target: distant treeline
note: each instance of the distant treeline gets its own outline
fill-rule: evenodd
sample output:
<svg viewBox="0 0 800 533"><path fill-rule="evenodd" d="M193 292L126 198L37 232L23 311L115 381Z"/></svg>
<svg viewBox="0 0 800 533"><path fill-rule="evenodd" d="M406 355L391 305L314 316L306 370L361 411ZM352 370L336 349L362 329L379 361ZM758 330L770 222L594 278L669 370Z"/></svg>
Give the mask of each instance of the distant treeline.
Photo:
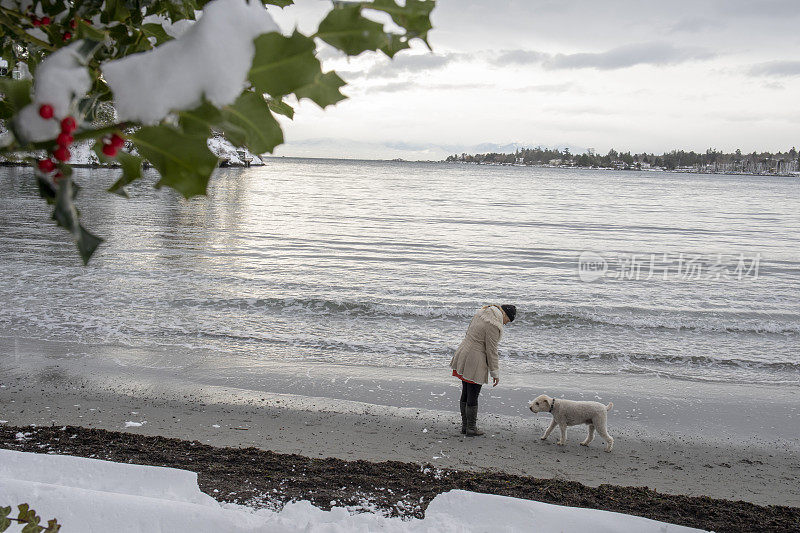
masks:
<svg viewBox="0 0 800 533"><path fill-rule="evenodd" d="M676 150L660 155L644 153L618 152L612 148L605 156L590 151L579 155L570 153L569 149L559 150L538 147L519 149L514 153L457 154L446 157L447 162L461 162L507 164L552 165L615 168L661 168L669 170L691 167L747 171L762 168L767 170L771 168L786 171L796 171L799 162L797 149L793 147L785 152L772 153L768 152L745 154L738 150L733 153L726 153L710 148L704 153L690 151Z"/></svg>

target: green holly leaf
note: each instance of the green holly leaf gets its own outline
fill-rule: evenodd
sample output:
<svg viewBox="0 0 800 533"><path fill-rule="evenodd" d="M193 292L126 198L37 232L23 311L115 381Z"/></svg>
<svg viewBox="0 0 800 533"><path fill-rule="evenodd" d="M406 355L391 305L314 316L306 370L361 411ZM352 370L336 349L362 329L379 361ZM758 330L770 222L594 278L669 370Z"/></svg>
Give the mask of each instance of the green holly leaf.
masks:
<svg viewBox="0 0 800 533"><path fill-rule="evenodd" d="M333 105L347 97L342 94L339 89L347 84L333 70L320 76L311 84L296 90L295 93L298 99L307 98L313 101L323 109L329 105Z"/></svg>
<svg viewBox="0 0 800 533"><path fill-rule="evenodd" d="M77 194L77 190L73 189L74 185L70 178L66 177L59 180L56 193L55 206L52 217L59 226L63 227L73 234L80 255L85 265L103 240L89 232L79 223L79 214L75 205L74 200ZM33 511L26 510L26 514L30 516ZM20 505L20 519L23 512Z"/></svg>
<svg viewBox="0 0 800 533"><path fill-rule="evenodd" d="M147 14L161 14L165 15L173 22L184 19L195 20L194 14L195 10L201 10L209 0L157 0L147 7ZM145 4L149 2L138 2L137 0L136 5Z"/></svg>
<svg viewBox="0 0 800 533"><path fill-rule="evenodd" d="M0 507L0 533L5 531L11 526L11 521L7 517L11 512L12 508L9 506L7 507Z"/></svg>
<svg viewBox="0 0 800 533"><path fill-rule="evenodd" d="M0 92L3 98L0 101L0 119L10 119L31 102L31 92L32 84L30 80L22 80L0 79Z"/></svg>
<svg viewBox="0 0 800 533"><path fill-rule="evenodd" d="M44 533L57 533L60 531L61 525L58 524L56 519L52 519L48 521L48 523L47 527L44 531Z"/></svg>
<svg viewBox="0 0 800 533"><path fill-rule="evenodd" d="M125 0L106 0L104 8L101 14L101 21L104 24L108 24L114 21L124 22L128 18L130 17L130 12L126 6Z"/></svg>
<svg viewBox="0 0 800 533"><path fill-rule="evenodd" d="M41 175L37 173L36 176L38 189L40 197L44 198L48 204L54 204L56 199L56 189L50 181L46 179Z"/></svg>
<svg viewBox="0 0 800 533"><path fill-rule="evenodd" d="M29 515L32 511L29 510L29 504L25 503L18 505L18 519L20 520L27 521Z"/></svg>
<svg viewBox="0 0 800 533"><path fill-rule="evenodd" d="M255 53L252 66L248 76L253 85L258 91L278 97L288 94L300 87L312 83L316 76L321 73L321 66L319 61L315 56L316 45L312 39L296 31L289 37L273 32L261 35L255 39Z"/></svg>
<svg viewBox="0 0 800 533"><path fill-rule="evenodd" d="M25 525L21 531L21 533L40 533L45 529L38 525L38 518L36 522L29 522Z"/></svg>
<svg viewBox="0 0 800 533"><path fill-rule="evenodd" d="M140 29L145 36L155 38L156 42L155 46L158 46L173 39L172 37L167 34L162 25L153 23L148 23L142 25Z"/></svg>
<svg viewBox="0 0 800 533"><path fill-rule="evenodd" d="M255 154L261 154L273 151L275 147L283 143L283 134L279 124L271 113L268 103L258 94L246 90L232 105L224 107L222 111L224 122L222 126L226 136L233 142L228 133L225 123L234 125L244 131L243 145Z"/></svg>
<svg viewBox="0 0 800 533"><path fill-rule="evenodd" d="M161 176L155 187L169 186L179 192L187 199L199 195L205 195L209 179L218 162L217 157L208 149L206 138L194 135L188 135L172 126L163 125L152 127L143 127L130 137L140 154L154 165Z"/></svg>
<svg viewBox="0 0 800 533"><path fill-rule="evenodd" d="M289 119L293 119L294 113L294 108L282 100L278 99L268 98L268 104L271 110L276 113L283 115L289 118Z"/></svg>
<svg viewBox="0 0 800 533"><path fill-rule="evenodd" d="M263 4L274 5L282 8L293 4L293 0L263 0Z"/></svg>
<svg viewBox="0 0 800 533"><path fill-rule="evenodd" d="M108 35L107 33L94 27L93 25L87 24L84 20L80 20L77 25L76 32L77 39L87 39L99 42L104 42Z"/></svg>
<svg viewBox="0 0 800 533"><path fill-rule="evenodd" d="M205 100L201 105L194 109L178 112L179 124L184 133L208 138L211 132L212 127L219 125L222 121L222 113L213 105Z"/></svg>
<svg viewBox="0 0 800 533"><path fill-rule="evenodd" d="M316 36L351 56L355 56L367 50L377 50L387 45L388 40L382 24L367 19L361 15L362 8L360 4L335 4L335 8L320 23Z"/></svg>
<svg viewBox="0 0 800 533"><path fill-rule="evenodd" d="M141 178L142 174L141 170L143 158L119 150L117 154L116 159L121 166L123 174L107 191L129 199L128 193L123 187Z"/></svg>
<svg viewBox="0 0 800 533"><path fill-rule="evenodd" d="M387 44L381 47L380 50L386 55L391 58L393 58L395 54L403 50L411 48L408 41L405 37L389 33L387 35Z"/></svg>
<svg viewBox="0 0 800 533"><path fill-rule="evenodd" d="M400 5L394 0L375 0L371 3L363 4L364 8L383 12L389 14L395 23L406 30L408 38L420 38L427 44L427 34L432 28L430 20L430 15L435 5L435 1L406 0L404 5Z"/></svg>

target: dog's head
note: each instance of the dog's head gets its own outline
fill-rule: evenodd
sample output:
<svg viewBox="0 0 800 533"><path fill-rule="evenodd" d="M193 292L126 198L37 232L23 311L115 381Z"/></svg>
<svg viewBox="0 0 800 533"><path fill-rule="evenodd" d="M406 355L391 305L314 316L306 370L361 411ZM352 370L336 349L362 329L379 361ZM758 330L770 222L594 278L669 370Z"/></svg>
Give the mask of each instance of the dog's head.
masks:
<svg viewBox="0 0 800 533"><path fill-rule="evenodd" d="M544 394L539 396L529 403L529 408L533 413L546 412L550 411L553 400L554 399Z"/></svg>

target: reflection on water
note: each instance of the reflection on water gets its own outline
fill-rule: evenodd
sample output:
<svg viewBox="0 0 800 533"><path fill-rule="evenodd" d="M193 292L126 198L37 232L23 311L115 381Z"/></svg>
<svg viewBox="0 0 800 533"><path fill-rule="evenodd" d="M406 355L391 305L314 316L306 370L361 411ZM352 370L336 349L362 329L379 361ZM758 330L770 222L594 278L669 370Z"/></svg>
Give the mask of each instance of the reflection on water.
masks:
<svg viewBox="0 0 800 533"><path fill-rule="evenodd" d="M0 282L0 326L3 335L134 346L171 345L217 349L221 357L298 358L384 366L445 367L476 305L499 301L517 303L521 314L502 339L503 364L513 372L558 370L597 373L657 373L687 379L797 382L800 375L797 347L800 334L800 220L797 216L798 180L784 178L592 171L414 163L274 159L264 168L218 169L207 197L186 201L171 191L153 189L154 174L131 187L131 201L101 192L116 179L116 171L79 169L76 178L84 186L79 201L86 226L108 240L84 269L65 232L52 226L47 206L37 196L28 169L0 168L4 194L0 201L0 263L5 274ZM601 279L587 284L578 277L578 256L588 249L606 257L761 254L758 279Z"/></svg>

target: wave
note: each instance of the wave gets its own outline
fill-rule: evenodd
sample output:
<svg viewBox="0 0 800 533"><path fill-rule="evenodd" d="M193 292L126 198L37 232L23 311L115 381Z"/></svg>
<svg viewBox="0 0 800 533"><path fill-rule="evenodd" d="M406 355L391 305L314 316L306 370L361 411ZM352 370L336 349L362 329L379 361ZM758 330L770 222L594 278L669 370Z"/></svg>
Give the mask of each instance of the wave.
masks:
<svg viewBox="0 0 800 533"><path fill-rule="evenodd" d="M800 322L776 319L766 314L720 316L718 312L713 314L694 311L690 312L668 311L655 314L652 310L632 309L625 311L610 309L606 311L590 310L557 310L525 311L520 309L516 324L548 328L562 328L592 326L606 326L639 329L743 333L800 334ZM244 298L222 299L183 299L172 302L177 306L274 310L280 312L286 311L332 315L403 319L432 318L456 321L470 318L479 305L466 304L461 306L440 306L415 303L356 302L355 301L308 298Z"/></svg>
<svg viewBox="0 0 800 533"><path fill-rule="evenodd" d="M579 353L528 353L511 351L507 355L509 359L527 361L546 361L550 363L570 364L596 361L605 366L615 363L622 365L656 365L687 370L702 368L718 368L758 370L787 373L800 373L800 361L760 361L748 359L736 358L725 359L699 355L695 356L648 353L595 353L591 352Z"/></svg>

